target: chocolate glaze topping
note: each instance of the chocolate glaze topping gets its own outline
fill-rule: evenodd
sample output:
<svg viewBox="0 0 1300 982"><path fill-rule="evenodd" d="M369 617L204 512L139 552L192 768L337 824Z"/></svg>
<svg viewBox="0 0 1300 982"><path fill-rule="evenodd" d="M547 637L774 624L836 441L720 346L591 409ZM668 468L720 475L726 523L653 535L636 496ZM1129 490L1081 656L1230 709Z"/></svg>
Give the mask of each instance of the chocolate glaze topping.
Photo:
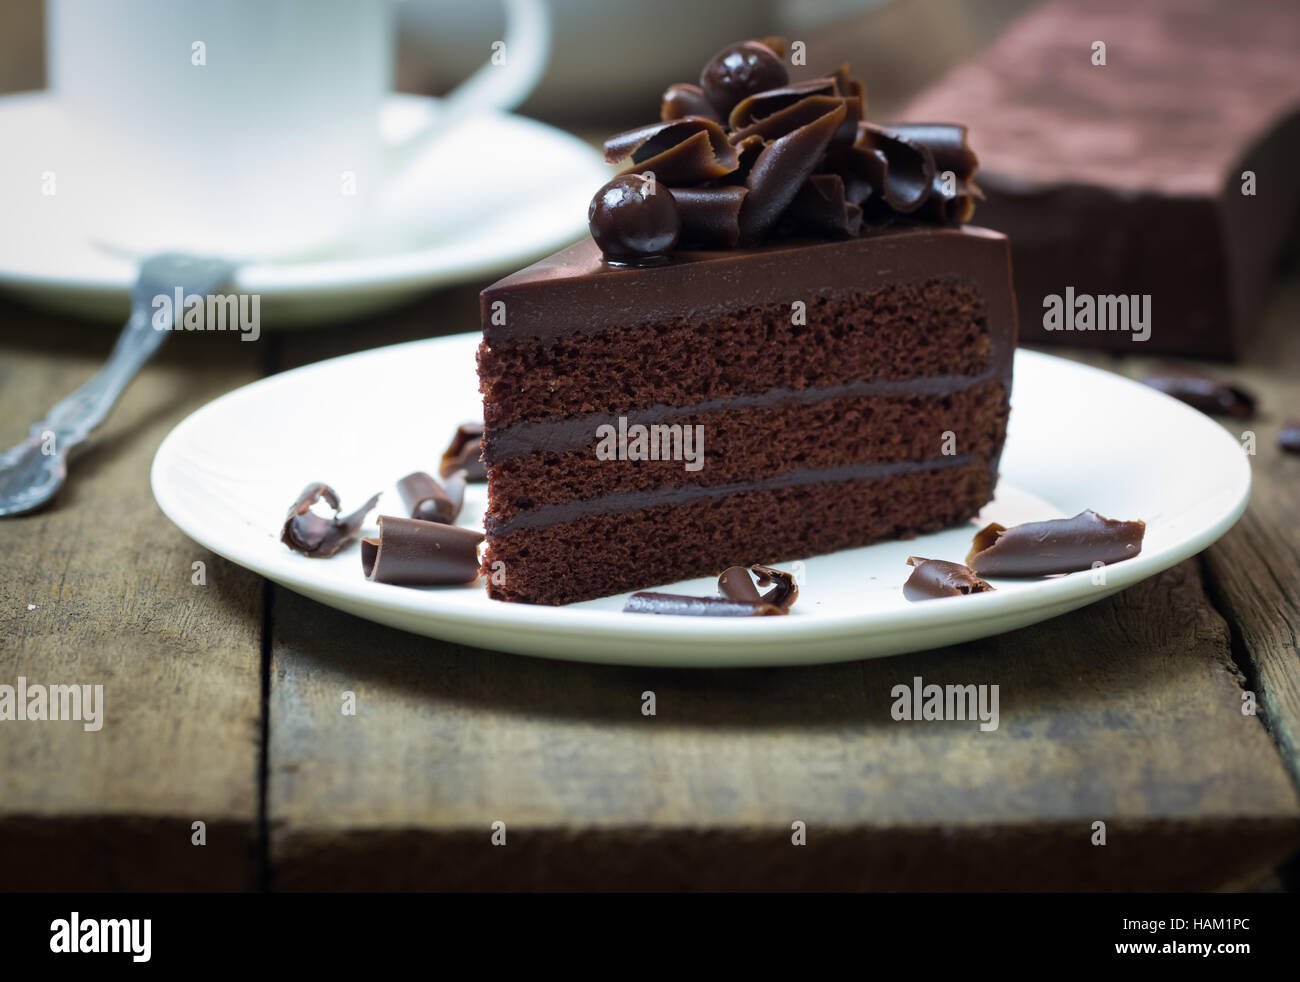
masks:
<svg viewBox="0 0 1300 982"><path fill-rule="evenodd" d="M785 41L771 38L728 45L705 65L698 84L673 84L662 96L661 122L612 136L604 145L608 162L628 164L626 173L598 191L591 210L591 233L611 261L629 261L628 243L639 240L646 218L635 209L598 214L597 203L630 174L653 175L655 183L677 201L681 244L687 248L727 249L794 234L846 239L861 234L864 223L880 226L903 220L954 226L970 221L979 192L972 180L978 163L962 126L930 123L885 127L865 122L865 87L843 66L820 78L791 83L783 60ZM645 256L663 255L657 239Z"/></svg>

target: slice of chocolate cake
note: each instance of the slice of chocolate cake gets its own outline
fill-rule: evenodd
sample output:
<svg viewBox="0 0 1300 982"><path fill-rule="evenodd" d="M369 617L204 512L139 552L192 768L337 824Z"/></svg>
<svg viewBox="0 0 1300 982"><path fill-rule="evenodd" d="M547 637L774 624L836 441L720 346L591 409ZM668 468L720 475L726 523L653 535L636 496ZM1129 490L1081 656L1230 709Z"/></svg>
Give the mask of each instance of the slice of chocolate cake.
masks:
<svg viewBox="0 0 1300 982"><path fill-rule="evenodd" d="M598 191L591 213L593 237L498 282L482 293L484 339L479 354L489 501L484 571L491 597L555 605L712 574L732 565L781 562L941 528L971 518L993 495L1007 418L1015 324L1007 240L998 233L959 225L971 214L975 161L958 126L880 128L863 123L863 88L842 69L815 82L787 85L778 40L725 48L706 68L699 86L674 86L664 98L664 123L613 138L606 146L613 159L631 158L633 171Z"/></svg>

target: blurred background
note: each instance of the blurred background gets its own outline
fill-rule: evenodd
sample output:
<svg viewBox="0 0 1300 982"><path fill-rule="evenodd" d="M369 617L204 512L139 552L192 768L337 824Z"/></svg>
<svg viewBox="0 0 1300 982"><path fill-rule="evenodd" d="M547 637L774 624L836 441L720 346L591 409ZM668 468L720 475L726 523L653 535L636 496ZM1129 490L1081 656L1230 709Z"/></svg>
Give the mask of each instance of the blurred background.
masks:
<svg viewBox="0 0 1300 982"><path fill-rule="evenodd" d="M742 37L776 33L804 39L820 53L818 64L848 61L868 83L872 116L880 118L942 72L992 40L1015 15L1035 4L1030 0L709 0L661 0L655 3L612 3L605 0L550 0L554 19L553 47L544 80L520 110L525 115L594 135L650 121L658 113L658 92L673 82L694 80L702 63L722 45ZM504 17L500 3L459 0L403 0L399 5L398 90L428 95L446 92L480 65L493 40L502 37ZM45 85L43 0L7 0L0 8L0 92L40 88ZM612 44L610 38L636 39Z"/></svg>
<svg viewBox="0 0 1300 982"><path fill-rule="evenodd" d="M739 39L779 34L807 44L808 65L792 67L793 78L814 76L846 62L867 85L870 118L882 122L930 82L983 48L1033 3L1017 0L667 0L656 3L548 0L550 31L527 0L363 0L374 8L276 3L192 8L123 0L103 6L80 0L11 0L0 6L0 94L32 93L4 101L11 152L0 158L0 212L25 235L0 237L0 277L5 293L25 305L120 324L140 258L167 249L240 257L237 290L261 296L267 327L314 327L396 307L440 287L480 287L582 236L590 194L613 172L595 151L605 136L657 120L661 93L672 83L697 80L701 66L722 46ZM189 59L151 55L191 45L186 29L202 33L217 53L196 85ZM518 85L477 105L510 106L527 93L513 114L454 111L475 98L434 101L430 96L481 94L512 74ZM547 177L545 194L502 196L522 164ZM200 139L157 139L158 121L184 122ZM393 45L377 56L370 23L394 27ZM390 77L398 94L373 103L375 81ZM510 42L504 71L487 62L506 37ZM31 175L58 176L58 193L33 186ZM339 173L356 175L360 193L338 190ZM462 127L442 141L444 113ZM227 133L222 152L213 152L218 133Z"/></svg>

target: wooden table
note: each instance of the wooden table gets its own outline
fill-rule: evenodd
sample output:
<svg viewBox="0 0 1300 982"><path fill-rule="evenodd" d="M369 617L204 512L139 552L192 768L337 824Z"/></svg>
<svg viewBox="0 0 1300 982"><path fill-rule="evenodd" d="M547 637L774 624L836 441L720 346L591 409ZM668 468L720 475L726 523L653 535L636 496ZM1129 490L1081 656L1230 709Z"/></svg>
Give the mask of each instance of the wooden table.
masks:
<svg viewBox="0 0 1300 982"><path fill-rule="evenodd" d="M1242 523L1203 555L1096 605L998 638L884 660L803 669L672 671L547 662L427 640L369 624L271 585L199 548L162 517L149 492L148 467L160 440L179 419L221 393L270 372L373 345L476 328L475 287L434 295L410 308L344 327L241 343L235 335L178 335L133 385L105 427L73 462L71 482L53 509L0 524L0 680L103 683L106 721L98 733L71 722L0 722L0 884L9 889L143 889L546 888L1213 889L1278 885L1273 871L1300 845L1300 495L1300 457L1282 457L1273 442L1281 417L1300 414L1300 275L1284 284L1248 361L1230 372L1261 395L1257 432L1254 499ZM115 331L0 303L0 447L16 442L39 412L87 377L106 354ZM1001 685L1001 729L987 734L965 723L895 723L890 688L914 677ZM807 846L790 844L794 821L807 823ZM644 691L657 693L657 716L641 715ZM1136 357L1103 363L1129 374L1142 366ZM1244 690L1255 693L1259 715L1242 714ZM492 845L492 823L505 822L506 846ZM357 715L342 714L344 691L356 693ZM206 845L192 845L194 822L205 822ZM1105 822L1106 845L1093 845L1094 822ZM194 584L193 563L206 563L205 585Z"/></svg>

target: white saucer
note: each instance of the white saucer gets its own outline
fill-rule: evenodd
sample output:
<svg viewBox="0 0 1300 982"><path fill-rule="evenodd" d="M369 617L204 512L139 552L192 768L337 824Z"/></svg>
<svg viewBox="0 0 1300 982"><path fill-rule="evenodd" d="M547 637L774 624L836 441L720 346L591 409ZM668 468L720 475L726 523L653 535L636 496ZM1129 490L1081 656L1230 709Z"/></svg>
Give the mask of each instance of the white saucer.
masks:
<svg viewBox="0 0 1300 982"><path fill-rule="evenodd" d="M240 292L260 295L263 325L273 328L343 319L396 304L432 287L511 271L580 237L586 230L586 207L593 193L612 174L596 150L576 138L538 122L507 114L490 114L470 120L432 146L412 167L417 178L404 182L394 215L336 252L310 262L249 264L240 269L234 286ZM136 263L96 246L77 201L77 187L66 175L85 163L86 152L54 95L37 91L0 98L0 131L6 135L0 161L0 212L7 227L0 239L0 288L38 306L120 323L125 319ZM385 101L378 126L389 144L396 144L436 112L437 99L396 93ZM40 181L46 172L65 176L54 196L42 195ZM140 214L147 215L148 189L139 190Z"/></svg>
<svg viewBox="0 0 1300 982"><path fill-rule="evenodd" d="M624 595L558 608L492 602L481 586L412 589L366 582L355 543L328 561L294 555L277 540L285 511L308 482L326 480L340 493L345 510L382 489L378 514L403 514L393 483L411 470L431 470L458 423L482 418L473 358L479 335L461 335L362 352L273 376L229 393L188 417L163 441L154 461L151 486L164 513L200 545L304 595L362 617L432 637L523 654L608 663L698 667L803 664L882 656L960 642L1012 630L1094 602L1199 552L1230 528L1246 506L1251 469L1239 445L1219 424L1171 398L1114 374L1025 350L1016 355L1011 421L997 497L974 523L908 541L890 542L805 560L799 600L789 617L743 619L622 614ZM992 520L1008 525L1078 513L1087 507L1113 518L1146 520L1148 533L1140 556L1105 568L1105 583L1096 584L1090 572L1026 581L999 580L993 593L910 603L901 594L909 555L962 561L977 526ZM472 484L460 524L481 527L485 486ZM674 593L713 595L717 580L701 579L662 587Z"/></svg>

